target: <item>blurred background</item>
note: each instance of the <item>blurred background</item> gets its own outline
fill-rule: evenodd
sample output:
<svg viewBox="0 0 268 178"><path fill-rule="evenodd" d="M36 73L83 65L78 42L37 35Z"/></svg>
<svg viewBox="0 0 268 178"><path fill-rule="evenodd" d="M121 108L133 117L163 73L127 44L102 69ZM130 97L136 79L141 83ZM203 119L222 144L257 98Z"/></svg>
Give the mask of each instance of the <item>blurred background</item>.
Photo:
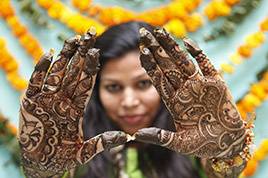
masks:
<svg viewBox="0 0 268 178"><path fill-rule="evenodd" d="M23 177L19 167L18 147L16 137L18 122L19 100L22 93L27 86L27 82L33 70L34 65L42 54L52 48L58 53L65 39L76 34L83 34L90 26L94 26L100 35L108 27L115 24L132 20L142 20L157 26L163 26L180 42L181 38L187 36L196 41L209 57L215 66L222 74L232 92L243 119L251 118L249 113L256 113L256 118L254 131L255 135L255 144L252 148L253 155L241 177L264 178L268 176L268 104L267 100L268 92L268 44L267 40L268 22L268 1L261 0L146 0L51 0L0 0L0 7L0 174L0 178L14 177L19 178Z"/></svg>

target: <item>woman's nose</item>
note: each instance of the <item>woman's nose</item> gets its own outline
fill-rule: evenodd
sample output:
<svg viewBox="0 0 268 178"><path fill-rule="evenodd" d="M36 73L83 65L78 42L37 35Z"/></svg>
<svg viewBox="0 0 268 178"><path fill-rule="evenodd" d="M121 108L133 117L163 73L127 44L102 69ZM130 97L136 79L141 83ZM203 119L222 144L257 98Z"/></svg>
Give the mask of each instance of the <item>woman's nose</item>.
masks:
<svg viewBox="0 0 268 178"><path fill-rule="evenodd" d="M138 105L139 105L140 101L138 97L137 96L136 92L132 89L130 88L126 88L123 92L123 97L121 103L122 106L128 108L134 107Z"/></svg>

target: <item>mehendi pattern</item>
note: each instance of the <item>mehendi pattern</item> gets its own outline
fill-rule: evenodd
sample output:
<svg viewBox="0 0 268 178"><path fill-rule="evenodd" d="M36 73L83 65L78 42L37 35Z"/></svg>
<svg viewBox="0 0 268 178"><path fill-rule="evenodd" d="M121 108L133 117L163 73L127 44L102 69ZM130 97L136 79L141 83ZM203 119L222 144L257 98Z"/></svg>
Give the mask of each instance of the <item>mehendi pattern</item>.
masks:
<svg viewBox="0 0 268 178"><path fill-rule="evenodd" d="M66 40L64 46L55 62L51 64L53 54L53 50L44 55L36 66L30 80L28 89L22 99L20 111L19 142L21 149L22 163L25 174L28 178L60 177L66 170L69 170L80 164L86 163L94 156L105 149L109 149L115 146L125 143L128 139L125 133L117 131L104 133L85 141L83 137L82 122L85 107L89 100L94 84L96 75L99 69L99 50L93 48L96 36L95 32L91 28L83 37L77 36Z"/></svg>
<svg viewBox="0 0 268 178"><path fill-rule="evenodd" d="M188 56L186 52L182 50L171 36L163 29L155 29L153 34L143 28L140 30L141 38L140 48L141 54L141 63L151 78L153 84L173 117L177 132L172 132L155 128L148 128L142 129L135 134L136 139L142 141L161 145L181 153L190 154L204 158L214 158L212 157L227 158L238 154L245 148L248 135L246 124L242 119L233 101L232 97L228 88L221 77L200 48L189 39L184 39L184 43L188 52L196 59L199 67L195 66Z"/></svg>

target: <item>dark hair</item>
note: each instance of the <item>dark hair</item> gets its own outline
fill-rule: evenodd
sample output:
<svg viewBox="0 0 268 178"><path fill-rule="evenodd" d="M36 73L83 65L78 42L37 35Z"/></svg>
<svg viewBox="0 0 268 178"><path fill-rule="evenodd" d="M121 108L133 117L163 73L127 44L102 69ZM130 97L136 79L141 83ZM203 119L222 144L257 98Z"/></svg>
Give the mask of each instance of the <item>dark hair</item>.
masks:
<svg viewBox="0 0 268 178"><path fill-rule="evenodd" d="M142 148L139 148L138 155L140 169L142 170L146 177L151 178L155 177L151 171L152 169L157 178L197 178L198 176L197 172L193 167L190 159L186 156L181 155L159 146L147 144L143 144ZM152 32L154 27L144 22L136 22L132 21L111 27L98 37L94 47L100 49L100 60L101 68L109 61L119 57L133 50L138 50L139 36L139 28L144 27ZM105 112L99 98L99 83L100 77L98 74L92 97L86 111L83 125L85 138L87 139L103 132L111 130L120 130L108 117ZM113 163L112 155L108 152L104 152L94 158L89 162L85 178L108 178L108 175L116 169ZM162 102L152 126L175 131L174 125L168 112Z"/></svg>

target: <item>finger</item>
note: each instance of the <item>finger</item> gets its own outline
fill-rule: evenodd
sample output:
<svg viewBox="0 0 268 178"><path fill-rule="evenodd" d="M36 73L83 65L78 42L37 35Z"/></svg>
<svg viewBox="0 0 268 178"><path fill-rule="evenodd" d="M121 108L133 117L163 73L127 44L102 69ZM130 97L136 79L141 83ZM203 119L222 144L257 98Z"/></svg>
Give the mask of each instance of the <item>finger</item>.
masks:
<svg viewBox="0 0 268 178"><path fill-rule="evenodd" d="M73 103L77 106L82 109L84 109L87 104L89 100L94 87L96 76L99 69L99 50L95 48L92 48L91 50L90 48L85 58L84 66L78 83L76 88L75 89L73 97Z"/></svg>
<svg viewBox="0 0 268 178"><path fill-rule="evenodd" d="M119 131L107 131L84 142L81 148L78 152L77 155L77 159L80 164L84 164L91 160L95 155L105 150L108 150L112 148L123 144L131 140L132 140L131 136L123 132Z"/></svg>
<svg viewBox="0 0 268 178"><path fill-rule="evenodd" d="M159 128L152 127L148 128L144 128L137 131L134 135L135 140L146 143L154 144L169 148L169 144L170 146L174 140L176 133L169 131L164 130Z"/></svg>
<svg viewBox="0 0 268 178"><path fill-rule="evenodd" d="M163 73L170 82L175 89L176 89L180 88L183 82L185 82L183 75L180 70L173 61L172 58L172 56L167 54L166 52L151 33L145 29L141 29L140 31L141 35L141 45L142 45L149 49L153 55L155 60Z"/></svg>
<svg viewBox="0 0 268 178"><path fill-rule="evenodd" d="M78 46L78 41L79 43L80 36L76 36L65 40L65 41L62 49L59 55L57 60L53 63L45 82L44 89L44 91L49 92L57 92L60 87L62 80L66 70L68 64L70 60L73 56L77 50Z"/></svg>
<svg viewBox="0 0 268 178"><path fill-rule="evenodd" d="M80 40L78 49L76 53L71 60L68 66L67 67L66 73L64 77L62 82L61 89L66 95L68 98L72 98L81 76L84 68L88 50L94 46L96 35L95 31L88 31Z"/></svg>
<svg viewBox="0 0 268 178"><path fill-rule="evenodd" d="M200 69L204 76L216 77L220 77L221 78L219 74L213 65L207 57L199 47L198 45L191 40L187 38L183 39L184 44L187 50L191 55L191 56L195 58L198 64Z"/></svg>
<svg viewBox="0 0 268 178"><path fill-rule="evenodd" d="M198 71L193 63L189 58L186 52L182 50L170 34L163 28L161 30L160 28L154 30L154 34L157 40L161 45L170 57L171 56L172 56L171 60L173 61L180 70L182 74L182 77L186 78L184 79L186 80L193 77L197 74L198 74Z"/></svg>
<svg viewBox="0 0 268 178"><path fill-rule="evenodd" d="M41 91L44 81L45 78L48 70L51 64L53 56L53 52L51 49L50 52L44 54L36 65L34 71L31 76L28 87L26 91L26 95L29 99L30 98L34 96Z"/></svg>
<svg viewBox="0 0 268 178"><path fill-rule="evenodd" d="M146 48L143 46L141 46L140 49L141 53L140 58L142 67L144 68L150 77L153 84L160 95L164 101L168 101L171 98L176 94L176 92L172 85L168 80L154 59L153 55L148 48Z"/></svg>

